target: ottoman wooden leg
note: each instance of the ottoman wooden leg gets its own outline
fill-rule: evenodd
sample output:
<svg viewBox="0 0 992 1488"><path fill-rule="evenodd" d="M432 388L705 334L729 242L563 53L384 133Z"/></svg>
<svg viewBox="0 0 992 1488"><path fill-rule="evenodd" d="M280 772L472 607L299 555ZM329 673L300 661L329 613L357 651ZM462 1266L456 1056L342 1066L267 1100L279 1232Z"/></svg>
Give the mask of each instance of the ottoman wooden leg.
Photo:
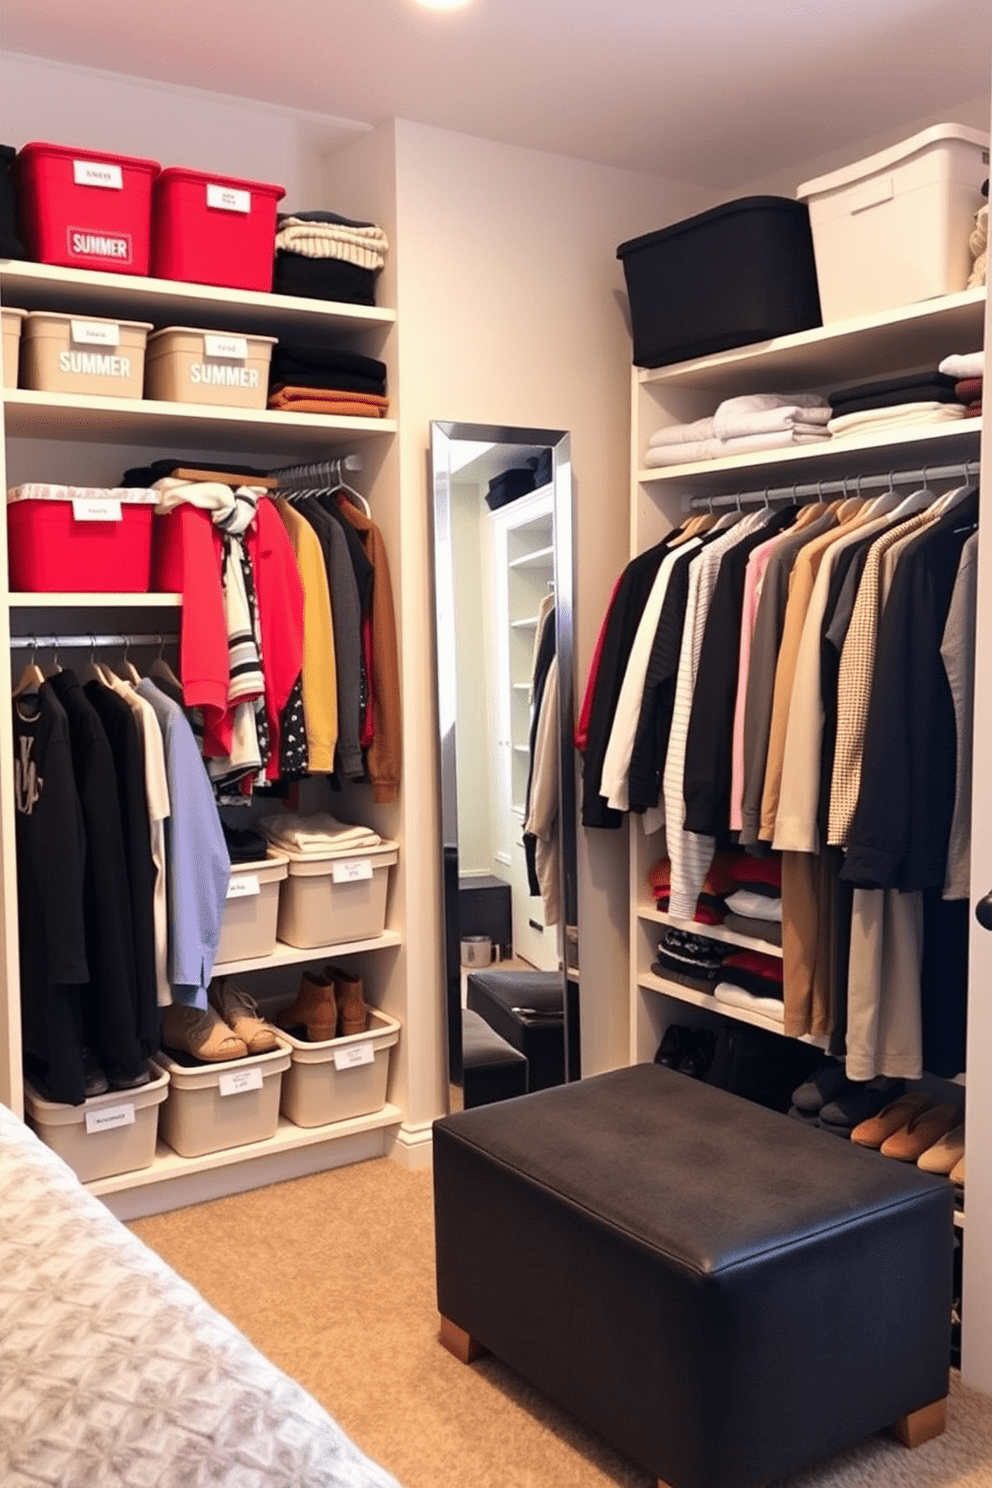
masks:
<svg viewBox="0 0 992 1488"><path fill-rule="evenodd" d="M465 1364L471 1363L487 1352L486 1348L468 1333L441 1314L438 1341L461 1362Z"/></svg>
<svg viewBox="0 0 992 1488"><path fill-rule="evenodd" d="M892 1425L891 1431L902 1444L910 1448L915 1448L944 1433L946 1426L946 1396L903 1417Z"/></svg>

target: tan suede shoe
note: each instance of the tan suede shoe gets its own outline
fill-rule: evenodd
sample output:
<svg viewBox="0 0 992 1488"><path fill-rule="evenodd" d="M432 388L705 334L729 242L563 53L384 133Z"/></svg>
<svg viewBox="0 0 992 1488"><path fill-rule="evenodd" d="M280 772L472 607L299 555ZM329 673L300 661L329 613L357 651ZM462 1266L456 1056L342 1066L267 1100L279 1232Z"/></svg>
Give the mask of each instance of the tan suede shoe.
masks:
<svg viewBox="0 0 992 1488"><path fill-rule="evenodd" d="M163 1011L161 1023L161 1041L165 1047L189 1054L204 1061L221 1062L245 1057L248 1052L246 1043L232 1031L211 1006L204 1010L173 1003Z"/></svg>
<svg viewBox="0 0 992 1488"><path fill-rule="evenodd" d="M964 1158L964 1124L960 1123L942 1137L932 1146L922 1153L918 1160L917 1164L920 1169L927 1172L949 1176L956 1164Z"/></svg>
<svg viewBox="0 0 992 1488"><path fill-rule="evenodd" d="M276 1012L275 1020L280 1027L287 1029L302 1025L306 1030L308 1040L312 1042L322 1042L334 1039L337 1031L338 1014L334 982L329 976L306 971L301 977L298 994L294 1002Z"/></svg>
<svg viewBox="0 0 992 1488"><path fill-rule="evenodd" d="M361 978L339 968L327 967L327 975L333 976L339 1016L338 1029L338 1037L346 1037L366 1031L368 1020L368 1007L364 999L363 982Z"/></svg>
<svg viewBox="0 0 992 1488"><path fill-rule="evenodd" d="M211 984L208 994L210 1002L230 1029L246 1043L248 1054L258 1054L272 1051L279 1046L275 1031L261 1016L256 1002L245 992L234 984L222 979Z"/></svg>
<svg viewBox="0 0 992 1488"><path fill-rule="evenodd" d="M960 1106L949 1103L928 1106L913 1116L906 1124L882 1143L880 1150L883 1155L907 1162L918 1162L920 1156L960 1122Z"/></svg>
<svg viewBox="0 0 992 1488"><path fill-rule="evenodd" d="M874 1116L866 1119L854 1127L851 1133L851 1141L862 1146L875 1149L880 1148L884 1141L902 1128L918 1112L930 1104L929 1096L922 1092L909 1092L900 1097Z"/></svg>

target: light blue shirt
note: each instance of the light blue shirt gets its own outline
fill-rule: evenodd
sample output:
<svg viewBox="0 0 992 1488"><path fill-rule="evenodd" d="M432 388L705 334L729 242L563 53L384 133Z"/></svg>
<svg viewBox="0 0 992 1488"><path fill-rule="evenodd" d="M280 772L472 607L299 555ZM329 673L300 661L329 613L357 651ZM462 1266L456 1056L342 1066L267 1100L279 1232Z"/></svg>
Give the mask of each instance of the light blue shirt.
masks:
<svg viewBox="0 0 992 1488"><path fill-rule="evenodd" d="M166 863L168 906L168 974L174 1002L203 1008L207 1007L207 988L213 971L230 877L230 860L210 782L191 728L181 708L146 677L135 689L152 707L162 731L171 813L166 822Z"/></svg>

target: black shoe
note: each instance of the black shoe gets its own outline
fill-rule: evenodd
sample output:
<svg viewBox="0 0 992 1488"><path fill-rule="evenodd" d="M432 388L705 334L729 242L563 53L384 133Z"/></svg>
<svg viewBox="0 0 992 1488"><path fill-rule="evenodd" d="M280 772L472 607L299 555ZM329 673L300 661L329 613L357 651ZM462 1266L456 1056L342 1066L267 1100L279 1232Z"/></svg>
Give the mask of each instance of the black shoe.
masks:
<svg viewBox="0 0 992 1488"><path fill-rule="evenodd" d="M655 1063L674 1069L679 1069L682 1061L688 1052L689 1042L693 1031L683 1025L668 1025L654 1057Z"/></svg>
<svg viewBox="0 0 992 1488"><path fill-rule="evenodd" d="M716 1046L716 1037L710 1030L687 1030L689 1037L688 1049L678 1067L680 1071L698 1079L705 1079L713 1062Z"/></svg>
<svg viewBox="0 0 992 1488"><path fill-rule="evenodd" d="M82 1059L85 1095L87 1099L107 1092L109 1087L108 1080L104 1072L89 1049L85 1047L82 1050Z"/></svg>
<svg viewBox="0 0 992 1488"><path fill-rule="evenodd" d="M148 1084L151 1079L151 1073L145 1064L136 1071L128 1073L121 1072L117 1073L111 1072L108 1076L110 1088L123 1091L136 1089Z"/></svg>

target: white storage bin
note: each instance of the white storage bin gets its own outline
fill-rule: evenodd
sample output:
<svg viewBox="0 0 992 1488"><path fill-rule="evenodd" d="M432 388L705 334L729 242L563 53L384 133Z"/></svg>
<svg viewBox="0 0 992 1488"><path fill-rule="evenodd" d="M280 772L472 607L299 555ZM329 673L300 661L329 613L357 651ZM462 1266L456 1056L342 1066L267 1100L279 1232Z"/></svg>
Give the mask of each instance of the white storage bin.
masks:
<svg viewBox="0 0 992 1488"><path fill-rule="evenodd" d="M214 969L220 970L223 962L271 955L275 947L280 885L287 875L287 861L286 855L271 849L265 860L232 866L229 886Z"/></svg>
<svg viewBox="0 0 992 1488"><path fill-rule="evenodd" d="M801 184L796 193L809 207L823 322L876 312L965 289L971 268L969 241L975 213L982 203L981 187L989 172L989 136L963 126L948 124L928 128L901 143L844 168Z"/></svg>
<svg viewBox="0 0 992 1488"><path fill-rule="evenodd" d="M389 1050L397 1044L401 1025L398 1020L371 1008L366 1032L320 1042L302 1041L287 1033L280 1034L292 1048L290 1067L282 1079L281 1113L297 1126L314 1127L375 1113L385 1105L389 1068Z"/></svg>
<svg viewBox="0 0 992 1488"><path fill-rule="evenodd" d="M137 399L142 397L146 340L152 323L113 320L49 312L32 311L27 314L22 327L21 386L31 390Z"/></svg>
<svg viewBox="0 0 992 1488"><path fill-rule="evenodd" d="M88 1099L78 1106L52 1102L44 1098L27 1082L24 1091L25 1113L28 1124L85 1182L150 1167L155 1155L160 1104L167 1098L168 1075L150 1061L152 1078L148 1084L133 1090L108 1092Z"/></svg>
<svg viewBox="0 0 992 1488"><path fill-rule="evenodd" d="M278 1127L281 1080L290 1063L290 1051L282 1042L279 1048L268 1053L194 1067L182 1065L161 1050L152 1062L169 1075L169 1092L160 1117L160 1137L181 1156L190 1158L272 1138Z"/></svg>
<svg viewBox="0 0 992 1488"><path fill-rule="evenodd" d="M389 868L396 863L398 856L397 843L385 841L361 852L321 856L288 854L288 875L280 890L277 935L280 941L305 949L379 937L384 931Z"/></svg>
<svg viewBox="0 0 992 1488"><path fill-rule="evenodd" d="M145 374L145 396L151 399L261 409L266 408L271 354L276 337L233 334L182 327L170 327L155 332L149 338Z"/></svg>
<svg viewBox="0 0 992 1488"><path fill-rule="evenodd" d="M22 324L26 314L24 310L12 307L2 307L3 358L3 386L17 388L18 376L19 352Z"/></svg>

